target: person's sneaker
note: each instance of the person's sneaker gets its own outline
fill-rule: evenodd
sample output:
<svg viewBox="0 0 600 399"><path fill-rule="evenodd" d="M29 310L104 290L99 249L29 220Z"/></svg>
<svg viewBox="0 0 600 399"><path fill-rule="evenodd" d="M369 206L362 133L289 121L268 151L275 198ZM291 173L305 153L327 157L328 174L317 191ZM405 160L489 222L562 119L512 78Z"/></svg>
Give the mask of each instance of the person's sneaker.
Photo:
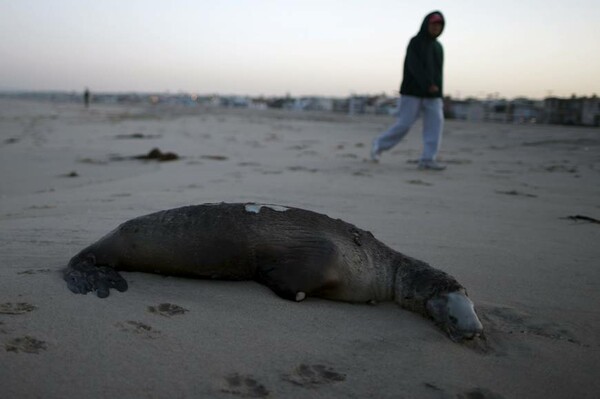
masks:
<svg viewBox="0 0 600 399"><path fill-rule="evenodd" d="M446 167L447 166L438 164L436 161L432 160L421 160L418 165L418 169L421 170L426 170L441 171L446 169Z"/></svg>
<svg viewBox="0 0 600 399"><path fill-rule="evenodd" d="M376 163L379 162L380 158L380 154L379 147L377 141L377 139L374 139L372 143L371 152L371 160Z"/></svg>

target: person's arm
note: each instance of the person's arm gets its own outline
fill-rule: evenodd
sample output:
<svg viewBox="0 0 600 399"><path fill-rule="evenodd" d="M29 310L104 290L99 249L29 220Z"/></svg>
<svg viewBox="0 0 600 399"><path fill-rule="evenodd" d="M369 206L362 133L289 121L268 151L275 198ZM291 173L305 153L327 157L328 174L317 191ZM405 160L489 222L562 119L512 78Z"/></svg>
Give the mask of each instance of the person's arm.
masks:
<svg viewBox="0 0 600 399"><path fill-rule="evenodd" d="M436 45L438 46L437 51L439 51L439 70L440 68L439 74L441 81L440 79L440 83L443 78L443 69L444 57L443 48L440 44ZM430 86L429 91L431 93L437 93L440 91L440 87L438 87L436 83L432 83ZM430 71L431 81L436 82L435 76L437 75L435 71L431 70ZM433 69L433 64L431 66Z"/></svg>
<svg viewBox="0 0 600 399"><path fill-rule="evenodd" d="M410 42L407 51L405 65L406 63L406 68L410 75L410 78L413 79L423 93L427 93L430 92L431 86L434 85L425 61L423 58L424 54L420 54L420 49L416 38L413 38Z"/></svg>

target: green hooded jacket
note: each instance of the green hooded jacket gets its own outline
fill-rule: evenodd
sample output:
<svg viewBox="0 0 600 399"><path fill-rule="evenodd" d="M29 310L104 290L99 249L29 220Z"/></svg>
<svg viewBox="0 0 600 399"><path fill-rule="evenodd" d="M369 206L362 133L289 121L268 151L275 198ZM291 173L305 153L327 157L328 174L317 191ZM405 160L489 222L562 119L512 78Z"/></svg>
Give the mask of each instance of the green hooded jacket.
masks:
<svg viewBox="0 0 600 399"><path fill-rule="evenodd" d="M441 44L437 41L437 37L432 37L429 33L428 28L429 18L434 14L439 14L442 18L442 33L445 26L445 20L441 12L435 11L428 14L423 21L419 33L410 40L407 50L404 66L404 72L403 79L400 90L400 94L413 96L430 98L443 97L443 49ZM435 93L430 93L429 89L432 84L438 86L439 91Z"/></svg>

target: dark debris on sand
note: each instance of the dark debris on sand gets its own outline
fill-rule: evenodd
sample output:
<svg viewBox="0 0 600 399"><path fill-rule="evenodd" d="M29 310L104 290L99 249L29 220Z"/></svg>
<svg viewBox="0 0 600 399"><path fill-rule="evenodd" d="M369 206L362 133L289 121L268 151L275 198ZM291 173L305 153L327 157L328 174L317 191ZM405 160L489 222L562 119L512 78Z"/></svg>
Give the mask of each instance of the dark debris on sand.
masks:
<svg viewBox="0 0 600 399"><path fill-rule="evenodd" d="M595 218L583 215L570 215L572 216L567 216L561 219L565 219L575 221L582 221L590 223L599 224L600 224L600 220Z"/></svg>
<svg viewBox="0 0 600 399"><path fill-rule="evenodd" d="M155 160L161 162L173 161L180 159L179 155L175 153L171 152L163 152L158 148L153 148L148 154L136 156L133 158L143 160Z"/></svg>
<svg viewBox="0 0 600 399"><path fill-rule="evenodd" d="M138 133L133 133L131 134L124 134L116 135L115 138L118 139L149 139L160 138L161 136L162 135L157 135Z"/></svg>

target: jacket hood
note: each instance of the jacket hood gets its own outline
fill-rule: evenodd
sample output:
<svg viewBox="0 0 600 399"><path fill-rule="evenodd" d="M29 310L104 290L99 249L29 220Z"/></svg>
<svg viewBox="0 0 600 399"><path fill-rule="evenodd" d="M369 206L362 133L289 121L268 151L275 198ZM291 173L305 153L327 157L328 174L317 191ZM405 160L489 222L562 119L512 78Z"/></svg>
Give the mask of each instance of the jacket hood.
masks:
<svg viewBox="0 0 600 399"><path fill-rule="evenodd" d="M430 36L428 30L429 19L432 15L437 14L442 18L442 32L441 30L440 35L442 34L445 27L445 18L441 12L436 10L437 11L433 11L426 15L423 21L419 32L418 35L424 37L435 39Z"/></svg>

